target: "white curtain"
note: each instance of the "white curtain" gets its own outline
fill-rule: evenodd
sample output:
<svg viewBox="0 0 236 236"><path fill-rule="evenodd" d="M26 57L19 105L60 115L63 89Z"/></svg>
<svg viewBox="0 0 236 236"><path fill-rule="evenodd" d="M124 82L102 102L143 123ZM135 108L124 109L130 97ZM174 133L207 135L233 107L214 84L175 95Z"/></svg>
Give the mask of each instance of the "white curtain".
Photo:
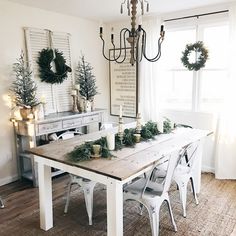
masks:
<svg viewBox="0 0 236 236"><path fill-rule="evenodd" d="M216 158L215 170L216 178L225 179L236 179L236 5L230 6L229 13L230 36L229 61L229 81L225 81L229 87L226 91L225 103L223 109L223 111L219 118L218 123L218 127L216 133L216 150L215 154ZM221 46L226 46L225 44Z"/></svg>
<svg viewBox="0 0 236 236"><path fill-rule="evenodd" d="M144 57L139 65L139 100L141 111L141 115L144 121L152 120L159 121L159 92L160 86L158 86L158 81L160 77L159 69L160 65L160 61L161 59L154 63L152 62L148 62ZM151 19L143 22L142 26L146 32L147 36L146 53L148 58L151 58L155 56L157 52L157 42L160 35L160 19Z"/></svg>

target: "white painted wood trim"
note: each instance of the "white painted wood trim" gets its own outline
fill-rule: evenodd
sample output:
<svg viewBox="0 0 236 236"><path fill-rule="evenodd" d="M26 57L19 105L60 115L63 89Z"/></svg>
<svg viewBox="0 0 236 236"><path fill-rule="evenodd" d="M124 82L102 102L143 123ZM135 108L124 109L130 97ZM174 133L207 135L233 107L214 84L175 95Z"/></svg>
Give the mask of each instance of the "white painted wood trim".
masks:
<svg viewBox="0 0 236 236"><path fill-rule="evenodd" d="M107 186L107 232L108 236L122 236L123 234L123 186L120 181L110 179L109 183Z"/></svg>
<svg viewBox="0 0 236 236"><path fill-rule="evenodd" d="M53 227L53 217L52 198L52 188L51 171L51 167L47 166L42 163L38 163L38 174L39 180L38 178L39 184L39 196L40 216L40 228L46 231Z"/></svg>

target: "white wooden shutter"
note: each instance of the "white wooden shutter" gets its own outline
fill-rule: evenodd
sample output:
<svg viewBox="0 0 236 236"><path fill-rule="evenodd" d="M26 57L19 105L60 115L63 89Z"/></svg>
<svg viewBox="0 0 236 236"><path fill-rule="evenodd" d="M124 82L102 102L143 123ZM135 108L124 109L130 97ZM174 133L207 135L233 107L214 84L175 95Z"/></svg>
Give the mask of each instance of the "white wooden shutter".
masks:
<svg viewBox="0 0 236 236"><path fill-rule="evenodd" d="M57 107L57 111L59 112L72 110L72 100L71 93L73 82L72 73L67 74L68 76L66 80L61 84L57 84L55 90L55 100ZM62 33L54 32L52 34L53 47L57 49L62 52L63 52L63 56L66 60L66 65L67 65L72 68L71 58L70 41L70 35L66 33Z"/></svg>
<svg viewBox="0 0 236 236"><path fill-rule="evenodd" d="M71 73L68 73L68 78L61 84L56 84L52 85L49 83L41 82L39 77L38 66L37 61L39 56L39 52L44 48L50 48L50 32L49 30L30 28L25 28L26 45L27 53L27 57L32 67L33 72L33 76L37 84L37 96L39 100L44 96L46 104L45 107L45 112L49 114L50 113L66 111L70 111L72 108L72 100L70 94L72 88L73 80ZM66 64L71 67L70 44L70 35L66 33L60 33L52 33L53 46L57 49L62 52L64 57L66 60Z"/></svg>

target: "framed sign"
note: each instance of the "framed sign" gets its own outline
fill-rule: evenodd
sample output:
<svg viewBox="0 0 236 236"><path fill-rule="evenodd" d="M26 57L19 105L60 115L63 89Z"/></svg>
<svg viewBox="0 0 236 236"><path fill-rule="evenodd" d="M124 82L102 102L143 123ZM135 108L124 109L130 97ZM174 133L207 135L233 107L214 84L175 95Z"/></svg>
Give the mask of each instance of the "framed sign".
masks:
<svg viewBox="0 0 236 236"><path fill-rule="evenodd" d="M123 116L128 117L135 118L137 114L138 100L138 67L136 62L133 67L130 63L130 53L127 49L126 55L126 59L123 63L119 63L110 61L109 67L110 73L110 114L118 117L119 113L120 105L122 105ZM109 49L110 58L113 58L114 49ZM120 52L120 49L115 49L115 56ZM124 54L124 49L121 53ZM122 54L121 57L122 59Z"/></svg>

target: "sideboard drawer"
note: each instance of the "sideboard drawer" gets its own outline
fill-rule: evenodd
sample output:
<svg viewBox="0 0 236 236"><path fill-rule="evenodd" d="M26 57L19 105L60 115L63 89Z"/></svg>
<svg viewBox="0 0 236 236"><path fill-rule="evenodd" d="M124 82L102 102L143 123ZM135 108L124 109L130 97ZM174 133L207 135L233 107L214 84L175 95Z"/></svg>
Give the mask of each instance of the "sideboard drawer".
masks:
<svg viewBox="0 0 236 236"><path fill-rule="evenodd" d="M100 118L99 114L95 114L97 115L88 116L83 118L83 123L85 124L94 122L98 122L100 119Z"/></svg>
<svg viewBox="0 0 236 236"><path fill-rule="evenodd" d="M82 118L77 118L73 119L63 120L63 128L70 128L80 126L82 123Z"/></svg>
<svg viewBox="0 0 236 236"><path fill-rule="evenodd" d="M49 133L57 131L62 129L62 122L60 121L56 121L58 122L54 122L41 124L38 125L38 133L41 134Z"/></svg>

